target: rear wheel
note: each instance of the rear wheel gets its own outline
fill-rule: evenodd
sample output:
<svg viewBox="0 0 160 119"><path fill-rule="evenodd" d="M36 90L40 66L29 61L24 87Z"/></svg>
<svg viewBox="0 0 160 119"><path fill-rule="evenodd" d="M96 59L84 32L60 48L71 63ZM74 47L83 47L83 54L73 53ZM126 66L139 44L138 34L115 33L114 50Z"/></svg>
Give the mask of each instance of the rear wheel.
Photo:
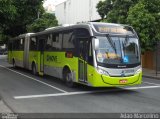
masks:
<svg viewBox="0 0 160 119"><path fill-rule="evenodd" d="M74 87L75 85L75 83L73 81L72 75L70 70L69 69L65 69L64 74L64 78L65 84L69 87Z"/></svg>
<svg viewBox="0 0 160 119"><path fill-rule="evenodd" d="M32 73L33 75L37 75L37 72L35 63L33 63L32 66Z"/></svg>

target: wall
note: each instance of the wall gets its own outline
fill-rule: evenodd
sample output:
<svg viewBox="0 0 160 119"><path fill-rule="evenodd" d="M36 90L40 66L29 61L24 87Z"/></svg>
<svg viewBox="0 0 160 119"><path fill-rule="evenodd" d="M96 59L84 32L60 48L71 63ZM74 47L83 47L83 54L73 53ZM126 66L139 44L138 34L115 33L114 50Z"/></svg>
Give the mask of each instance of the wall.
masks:
<svg viewBox="0 0 160 119"><path fill-rule="evenodd" d="M142 56L142 66L143 68L154 69L154 52L150 51L146 51Z"/></svg>
<svg viewBox="0 0 160 119"><path fill-rule="evenodd" d="M55 13L56 16L59 22L59 24L76 24L78 22L84 22L97 20L101 19L97 11L96 7L97 3L101 0L68 0L56 6Z"/></svg>
<svg viewBox="0 0 160 119"><path fill-rule="evenodd" d="M160 41L158 44L157 51L156 49L153 51L146 51L142 56L142 67L144 68L153 69L151 70L156 70L156 66L157 68L160 72Z"/></svg>

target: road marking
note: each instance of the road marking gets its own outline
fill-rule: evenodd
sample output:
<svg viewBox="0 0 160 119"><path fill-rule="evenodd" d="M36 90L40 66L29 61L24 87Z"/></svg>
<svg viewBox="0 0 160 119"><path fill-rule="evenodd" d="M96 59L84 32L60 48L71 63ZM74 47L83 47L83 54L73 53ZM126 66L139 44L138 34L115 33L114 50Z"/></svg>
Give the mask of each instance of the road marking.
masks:
<svg viewBox="0 0 160 119"><path fill-rule="evenodd" d="M150 84L158 86L160 86L160 84L159 84L148 82L147 83L146 81L142 83Z"/></svg>
<svg viewBox="0 0 160 119"><path fill-rule="evenodd" d="M20 75L28 78L38 82L45 85L57 90L63 92L63 93L67 93L68 92L64 90L51 85L44 82L36 79L32 77L26 75L22 73L15 71L4 66L0 65L0 67L4 68L12 72L16 73Z"/></svg>
<svg viewBox="0 0 160 119"><path fill-rule="evenodd" d="M88 91L74 92L60 93L53 94L49 94L35 95L21 96L15 96L14 99L31 99L35 98L50 97L54 97L63 96L76 95L87 94L100 93L107 92L120 91L124 89L127 90L133 90L144 89L159 88L160 88L160 86L146 86L142 87L132 87L117 89L108 90L110 89L106 90L102 90L94 91Z"/></svg>

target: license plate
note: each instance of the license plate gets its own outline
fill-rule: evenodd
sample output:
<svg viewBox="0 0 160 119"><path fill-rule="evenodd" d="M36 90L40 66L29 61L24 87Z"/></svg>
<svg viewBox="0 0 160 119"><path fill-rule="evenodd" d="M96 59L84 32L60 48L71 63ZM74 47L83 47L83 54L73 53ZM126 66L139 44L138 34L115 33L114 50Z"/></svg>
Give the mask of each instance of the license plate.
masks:
<svg viewBox="0 0 160 119"><path fill-rule="evenodd" d="M124 80L120 80L119 83L121 84L125 84L129 81L126 79L122 79Z"/></svg>

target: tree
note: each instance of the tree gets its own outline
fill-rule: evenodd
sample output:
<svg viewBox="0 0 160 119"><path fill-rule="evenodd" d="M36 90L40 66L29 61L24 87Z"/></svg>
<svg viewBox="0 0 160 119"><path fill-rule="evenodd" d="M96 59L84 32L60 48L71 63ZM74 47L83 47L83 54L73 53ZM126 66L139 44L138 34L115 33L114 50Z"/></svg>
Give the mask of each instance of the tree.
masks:
<svg viewBox="0 0 160 119"><path fill-rule="evenodd" d="M13 4L16 8L17 10L17 12L15 16L16 19L12 20L9 24L7 28L4 30L4 34L9 35L13 37L27 32L26 28L27 24L31 24L35 19L37 19L38 14L43 14L44 12L43 5L42 7L43 2L42 1L44 0L12 0L14 1Z"/></svg>
<svg viewBox="0 0 160 119"><path fill-rule="evenodd" d="M102 18L103 20L103 16L106 16L106 19L104 21L108 22L125 24L126 23L126 19L128 15L128 12L130 7L135 5L136 4L138 0L106 0L102 2L101 0L97 5L98 10L97 10Z"/></svg>
<svg viewBox="0 0 160 119"><path fill-rule="evenodd" d="M113 7L109 10L106 10L106 8L100 6L107 6L106 4L110 5L109 0L105 0L104 2L101 2L101 4L99 4L98 8L102 8L98 10L99 14L101 14L104 16L106 16L106 19L102 20L104 22L108 22L124 24L128 24L134 27L134 28L137 32L141 42L142 52L143 52L146 50L153 50L155 47L156 41L160 39L160 0L118 0L111 0L112 6Z"/></svg>
<svg viewBox="0 0 160 119"><path fill-rule="evenodd" d="M17 10L15 6L13 5L13 1L11 0L0 0L0 43L3 43L6 38L7 40L7 36L5 35L4 35L3 31L4 33L4 29L8 28L9 23L13 20L15 19L16 12Z"/></svg>
<svg viewBox="0 0 160 119"><path fill-rule="evenodd" d="M42 15L45 12L43 6L43 0L0 0L0 40L2 41L6 41L10 37L14 37L20 34L26 33L27 31L26 25L30 24L35 21L36 18L37 20L37 17Z"/></svg>
<svg viewBox="0 0 160 119"><path fill-rule="evenodd" d="M108 0L104 1L100 1L97 5L96 7L98 12L102 19L104 19L107 14L111 11L113 7L112 2L112 0Z"/></svg>
<svg viewBox="0 0 160 119"><path fill-rule="evenodd" d="M130 7L136 4L134 3L137 3L137 0L115 0L113 3L113 10L109 12L108 17L107 15L107 19L110 23L111 22L117 23L126 24L126 20L128 13Z"/></svg>
<svg viewBox="0 0 160 119"><path fill-rule="evenodd" d="M3 28L5 28L10 21L14 19L15 19L16 10L17 10L15 6L13 5L13 1L11 0L1 0L0 3L0 29L2 32Z"/></svg>
<svg viewBox="0 0 160 119"><path fill-rule="evenodd" d="M30 32L37 32L42 31L49 27L53 27L58 25L58 20L57 22L56 18L54 14L47 13L45 13L38 19L37 19L31 24L27 26L27 31Z"/></svg>
<svg viewBox="0 0 160 119"><path fill-rule="evenodd" d="M147 50L153 50L157 40L160 38L160 27L159 23L160 17L160 1L158 0L152 0L152 2L151 2L148 0L141 0L133 7L131 7L128 13L127 22L134 27L138 34L140 38L141 43L142 51L143 52Z"/></svg>

